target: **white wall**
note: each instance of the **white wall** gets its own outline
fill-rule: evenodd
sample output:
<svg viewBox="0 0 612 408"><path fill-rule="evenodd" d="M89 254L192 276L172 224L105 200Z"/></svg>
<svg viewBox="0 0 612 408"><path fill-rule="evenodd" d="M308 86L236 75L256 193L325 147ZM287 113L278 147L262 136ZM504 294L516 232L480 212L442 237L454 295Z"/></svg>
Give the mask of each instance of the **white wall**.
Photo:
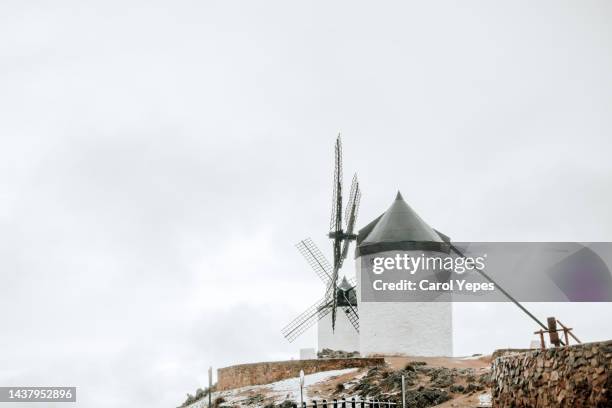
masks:
<svg viewBox="0 0 612 408"><path fill-rule="evenodd" d="M452 303L445 302L361 302L361 258L356 259L356 271L358 291L357 295L360 320L360 352L362 356L377 354L397 354L415 356L453 356L452 315ZM394 256L398 253L410 252L390 251L379 254L379 256ZM415 251L414 255L419 255L424 251Z"/></svg>
<svg viewBox="0 0 612 408"><path fill-rule="evenodd" d="M340 350L350 352L355 351L359 351L359 335L349 320L342 308L338 308L335 329L332 333L332 321L330 313L318 322L318 350L320 351L324 348L335 350Z"/></svg>
<svg viewBox="0 0 612 408"><path fill-rule="evenodd" d="M314 348L303 348L301 349L300 350L300 360L316 359L318 357Z"/></svg>

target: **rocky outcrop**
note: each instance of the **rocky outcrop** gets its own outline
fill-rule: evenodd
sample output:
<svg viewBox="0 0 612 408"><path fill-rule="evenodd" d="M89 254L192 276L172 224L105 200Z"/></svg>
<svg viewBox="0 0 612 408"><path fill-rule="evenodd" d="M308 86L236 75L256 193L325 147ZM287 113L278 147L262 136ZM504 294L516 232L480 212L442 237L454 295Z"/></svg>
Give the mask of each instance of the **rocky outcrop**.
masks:
<svg viewBox="0 0 612 408"><path fill-rule="evenodd" d="M406 406L414 408L424 408L436 406L452 399L479 393L485 393L488 389L489 373L468 368L430 367L425 362L411 361L401 370L395 370L385 367L376 367L371 369L355 383L348 383L339 396L344 397L349 397L357 395L361 398L401 403L401 397L402 376L405 380L406 392Z"/></svg>
<svg viewBox="0 0 612 408"><path fill-rule="evenodd" d="M576 346L537 350L519 354L512 354L495 359L492 368L492 394L494 407L612 407L612 340L607 342L582 344Z"/></svg>
<svg viewBox="0 0 612 408"><path fill-rule="evenodd" d="M355 358L360 356L358 351L349 352L340 350L335 350L324 348L316 354L319 359L326 359L349 358Z"/></svg>

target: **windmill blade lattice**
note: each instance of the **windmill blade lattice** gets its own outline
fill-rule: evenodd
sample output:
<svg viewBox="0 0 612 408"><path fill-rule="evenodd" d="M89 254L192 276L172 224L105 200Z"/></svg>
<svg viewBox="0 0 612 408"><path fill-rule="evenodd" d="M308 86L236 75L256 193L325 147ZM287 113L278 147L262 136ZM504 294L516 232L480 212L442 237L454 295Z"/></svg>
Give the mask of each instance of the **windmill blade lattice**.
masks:
<svg viewBox="0 0 612 408"><path fill-rule="evenodd" d="M345 312L349 321L356 331L359 333L359 317L356 309L351 306L345 308Z"/></svg>
<svg viewBox="0 0 612 408"><path fill-rule="evenodd" d="M329 285L330 279L331 281L333 271L330 263L312 240L311 238L306 238L296 244L297 250L303 255L307 262L325 285Z"/></svg>
<svg viewBox="0 0 612 408"><path fill-rule="evenodd" d="M356 282L355 278L349 278L347 280L351 288L347 291L343 291L343 295L347 305L344 310L346 314L349 321L356 331L359 333L359 317L356 305L354 307L350 299L350 296L347 297L347 295L351 290L356 292Z"/></svg>
<svg viewBox="0 0 612 408"><path fill-rule="evenodd" d="M335 145L334 154L334 174L333 181L332 204L329 229L332 231L336 231L340 228L341 230L342 220L342 210L337 207L339 202L341 208L342 196L342 185L343 181L342 160L342 146L340 136L340 134L338 134Z"/></svg>
<svg viewBox="0 0 612 408"><path fill-rule="evenodd" d="M350 195L345 214L346 222L347 224L346 239L344 239L341 257L340 260L340 266L342 265L347 256L351 240L355 239L354 230L357 218L361 196L361 192L356 173L353 178Z"/></svg>
<svg viewBox="0 0 612 408"><path fill-rule="evenodd" d="M330 221L330 232L329 236L333 239L333 261L334 259L332 278L326 294L332 299L332 328L335 328L337 301L336 292L338 276L338 272L341 264L341 246L343 237L342 224L342 148L340 133L336 139L334 161L334 181L332 199L332 213Z"/></svg>
<svg viewBox="0 0 612 408"><path fill-rule="evenodd" d="M331 312L330 301L325 296L308 308L281 330L284 337L290 342L294 340L312 326L319 320Z"/></svg>

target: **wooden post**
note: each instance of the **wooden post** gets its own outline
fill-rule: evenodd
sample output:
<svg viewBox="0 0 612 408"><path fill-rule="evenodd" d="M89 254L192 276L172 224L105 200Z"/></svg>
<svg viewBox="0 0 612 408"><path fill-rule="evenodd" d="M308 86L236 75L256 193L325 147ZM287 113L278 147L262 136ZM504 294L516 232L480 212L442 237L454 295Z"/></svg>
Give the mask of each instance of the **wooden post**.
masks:
<svg viewBox="0 0 612 408"><path fill-rule="evenodd" d="M544 332L541 330L539 331L534 332L534 334L539 334L540 338L541 345L541 349L544 350L546 347L545 343Z"/></svg>
<svg viewBox="0 0 612 408"><path fill-rule="evenodd" d="M556 318L552 317L548 317L550 318L547 318L549 337L550 337L550 342L556 347L560 347L561 343L558 333L557 328Z"/></svg>
<svg viewBox="0 0 612 408"><path fill-rule="evenodd" d="M572 332L572 328L569 328L565 326L558 320L557 319L557 323L562 327L567 330L568 334L579 344L581 344L581 342Z"/></svg>

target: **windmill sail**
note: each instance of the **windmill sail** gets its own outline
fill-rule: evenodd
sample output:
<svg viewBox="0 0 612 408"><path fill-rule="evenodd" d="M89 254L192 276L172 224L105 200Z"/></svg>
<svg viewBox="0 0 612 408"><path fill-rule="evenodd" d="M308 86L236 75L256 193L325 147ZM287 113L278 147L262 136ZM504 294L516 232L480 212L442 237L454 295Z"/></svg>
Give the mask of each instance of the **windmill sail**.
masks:
<svg viewBox="0 0 612 408"><path fill-rule="evenodd" d="M299 251L304 257L308 263L325 285L329 285L333 273L332 266L312 240L311 238L307 238L295 244Z"/></svg>
<svg viewBox="0 0 612 408"><path fill-rule="evenodd" d="M347 257L351 240L355 239L354 232L361 196L361 194L356 173L353 178L350 195L345 214L346 224L347 224L346 239L344 240L340 262L340 266Z"/></svg>
<svg viewBox="0 0 612 408"><path fill-rule="evenodd" d="M332 313L332 330L335 329L337 314L338 302L355 330L359 331L359 320L355 296L347 296L347 292L352 294L356 290L354 280L348 287L338 288L338 281L339 272L348 254L350 241L357 239L354 232L361 194L356 174L353 178L346 208L344 214L346 226L346 233L343 229L343 197L342 190L343 180L342 157L342 146L340 133L335 140L334 157L334 167L332 197L332 204L328 236L333 240L333 261L332 265L309 237L295 244L297 248L317 275L326 286L325 296L289 323L282 331L283 335L291 342L304 332L320 319Z"/></svg>
<svg viewBox="0 0 612 408"><path fill-rule="evenodd" d="M359 333L359 317L356 308L350 306L345 308L345 312L349 321L356 331Z"/></svg>
<svg viewBox="0 0 612 408"><path fill-rule="evenodd" d="M330 220L330 227L329 225L330 232L334 232L341 228L342 222L342 211L341 207L342 199L342 184L343 180L342 161L342 147L340 134L338 134L335 145L334 156L334 174L333 181L332 204Z"/></svg>
<svg viewBox="0 0 612 408"><path fill-rule="evenodd" d="M356 331L359 333L359 317L357 311L356 292L356 287L354 279L349 280L345 277L342 281L338 288L338 296L341 297L338 302L340 306L342 306L347 317L347 318Z"/></svg>
<svg viewBox="0 0 612 408"><path fill-rule="evenodd" d="M281 331L284 337L290 342L294 340L318 321L325 316L331 311L329 298L325 297L315 303L303 312L283 328Z"/></svg>
<svg viewBox="0 0 612 408"><path fill-rule="evenodd" d="M335 147L334 180L332 199L332 207L330 223L330 236L333 240L333 254L334 264L332 277L327 294L332 298L332 328L335 328L337 303L336 291L338 276L338 272L340 268L341 262L342 224L342 148L340 135L337 136Z"/></svg>

